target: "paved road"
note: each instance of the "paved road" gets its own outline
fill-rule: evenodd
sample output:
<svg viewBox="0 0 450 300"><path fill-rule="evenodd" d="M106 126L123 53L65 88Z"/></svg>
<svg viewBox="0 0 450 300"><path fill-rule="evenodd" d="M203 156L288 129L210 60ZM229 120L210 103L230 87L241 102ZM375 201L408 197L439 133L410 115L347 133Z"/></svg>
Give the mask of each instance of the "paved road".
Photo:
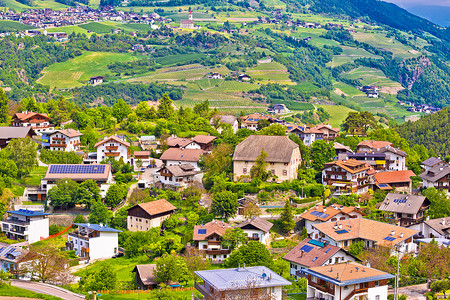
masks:
<svg viewBox="0 0 450 300"><path fill-rule="evenodd" d="M423 295L427 292L426 284L418 284L420 285L416 285L404 287L399 287L399 292L400 296L402 294L406 295L408 300L424 300L427 298ZM389 294L393 294L393 290L389 290Z"/></svg>
<svg viewBox="0 0 450 300"><path fill-rule="evenodd" d="M65 289L55 286L47 284L21 280L11 280L11 284L14 286L35 292L50 295L61 298L65 300L77 300L84 299L84 296L79 295Z"/></svg>

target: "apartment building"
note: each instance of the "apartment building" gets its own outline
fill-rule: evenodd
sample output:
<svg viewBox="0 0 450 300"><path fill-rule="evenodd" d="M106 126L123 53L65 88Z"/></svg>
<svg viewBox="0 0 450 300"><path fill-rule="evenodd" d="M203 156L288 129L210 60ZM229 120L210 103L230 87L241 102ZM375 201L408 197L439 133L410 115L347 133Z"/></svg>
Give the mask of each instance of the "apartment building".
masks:
<svg viewBox="0 0 450 300"><path fill-rule="evenodd" d="M9 216L1 221L1 229L6 235L9 239L18 240L23 240L27 241L31 244L41 240L41 238L47 238L49 235L49 223L48 214L40 211L33 211L25 209L21 209L13 211L7 211Z"/></svg>
<svg viewBox="0 0 450 300"><path fill-rule="evenodd" d="M71 151L79 151L81 146L81 142L80 138L83 134L73 129L63 129L61 130L57 130L49 135L49 147L48 145L49 150L60 151L70 152Z"/></svg>
<svg viewBox="0 0 450 300"><path fill-rule="evenodd" d="M128 163L130 154L130 143L127 142L116 136L112 136L104 138L101 142L95 143L94 148L96 148L97 156L97 163L101 163L101 162L109 157L113 157L115 160L119 160L122 158L125 163Z"/></svg>
<svg viewBox="0 0 450 300"><path fill-rule="evenodd" d="M368 177L369 166L363 161L358 161L353 159L349 159L345 161L334 161L325 164L322 170L322 179L323 185L328 185L333 189L334 195L349 194L353 193L358 194L365 193L368 189L369 182Z"/></svg>

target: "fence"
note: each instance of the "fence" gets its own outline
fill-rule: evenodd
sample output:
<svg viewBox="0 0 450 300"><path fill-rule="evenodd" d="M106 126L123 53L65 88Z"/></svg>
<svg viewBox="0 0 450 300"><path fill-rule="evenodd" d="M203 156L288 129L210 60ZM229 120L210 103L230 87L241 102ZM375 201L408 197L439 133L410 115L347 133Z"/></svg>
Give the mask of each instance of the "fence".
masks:
<svg viewBox="0 0 450 300"><path fill-rule="evenodd" d="M109 290L103 291L99 291L96 293L101 294L145 294L150 293L154 290L149 289L151 290L126 290L108 291ZM179 287L181 288L171 288L171 291L194 291L195 289L195 287L187 287L183 288Z"/></svg>

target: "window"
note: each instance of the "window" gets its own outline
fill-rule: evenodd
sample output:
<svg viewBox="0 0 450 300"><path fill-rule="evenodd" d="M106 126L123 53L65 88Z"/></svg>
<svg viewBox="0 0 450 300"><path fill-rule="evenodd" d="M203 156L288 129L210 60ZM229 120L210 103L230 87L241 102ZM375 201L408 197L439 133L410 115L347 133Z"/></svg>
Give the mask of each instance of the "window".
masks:
<svg viewBox="0 0 450 300"><path fill-rule="evenodd" d="M243 174L247 174L247 168L243 168Z"/></svg>
<svg viewBox="0 0 450 300"><path fill-rule="evenodd" d="M376 295L375 298L375 300L380 300L380 295Z"/></svg>
<svg viewBox="0 0 450 300"><path fill-rule="evenodd" d="M283 176L287 176L287 170L283 170Z"/></svg>
<svg viewBox="0 0 450 300"><path fill-rule="evenodd" d="M271 171L272 176L273 175L275 175L275 170L273 168Z"/></svg>
<svg viewBox="0 0 450 300"><path fill-rule="evenodd" d="M275 162L270 162L270 166L271 164L273 167L274 163Z"/></svg>
<svg viewBox="0 0 450 300"><path fill-rule="evenodd" d="M248 164L248 161L245 161L245 164Z"/></svg>
<svg viewBox="0 0 450 300"><path fill-rule="evenodd" d="M347 290L348 288L348 286L346 284L344 287L344 290Z"/></svg>
<svg viewBox="0 0 450 300"><path fill-rule="evenodd" d="M379 281L375 281L375 285L376 287L379 286Z"/></svg>
<svg viewBox="0 0 450 300"><path fill-rule="evenodd" d="M207 245L203 245L203 249L207 249Z"/></svg>

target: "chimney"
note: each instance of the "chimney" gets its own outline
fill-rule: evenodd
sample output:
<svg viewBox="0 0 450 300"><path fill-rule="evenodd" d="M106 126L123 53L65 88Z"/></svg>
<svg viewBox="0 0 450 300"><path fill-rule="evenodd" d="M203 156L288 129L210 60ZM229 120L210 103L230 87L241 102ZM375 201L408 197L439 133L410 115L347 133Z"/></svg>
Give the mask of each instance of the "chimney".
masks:
<svg viewBox="0 0 450 300"><path fill-rule="evenodd" d="M339 229L342 229L342 224L339 224Z"/></svg>
<svg viewBox="0 0 450 300"><path fill-rule="evenodd" d="M327 208L325 206L323 209L323 212L326 212Z"/></svg>
<svg viewBox="0 0 450 300"><path fill-rule="evenodd" d="M445 225L445 218L443 218L441 224L444 225Z"/></svg>
<svg viewBox="0 0 450 300"><path fill-rule="evenodd" d="M393 229L391 232L391 236L394 236L395 235L395 231Z"/></svg>
<svg viewBox="0 0 450 300"><path fill-rule="evenodd" d="M103 223L99 223L100 227L103 227Z"/></svg>
<svg viewBox="0 0 450 300"><path fill-rule="evenodd" d="M332 265L329 272L332 272L333 270Z"/></svg>
<svg viewBox="0 0 450 300"><path fill-rule="evenodd" d="M300 257L302 258L303 256L304 250L301 250L300 255L301 253Z"/></svg>
<svg viewBox="0 0 450 300"><path fill-rule="evenodd" d="M400 238L403 238L404 234L402 233L400 233Z"/></svg>

